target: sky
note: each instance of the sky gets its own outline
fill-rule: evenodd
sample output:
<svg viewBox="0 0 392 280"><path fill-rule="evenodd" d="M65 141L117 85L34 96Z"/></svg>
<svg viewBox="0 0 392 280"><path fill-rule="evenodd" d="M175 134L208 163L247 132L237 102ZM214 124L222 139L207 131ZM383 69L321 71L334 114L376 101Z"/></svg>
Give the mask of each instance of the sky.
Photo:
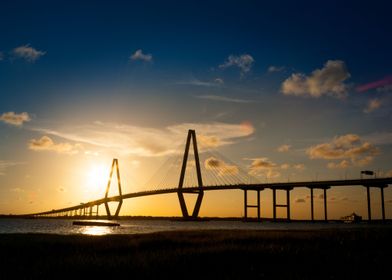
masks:
<svg viewBox="0 0 392 280"><path fill-rule="evenodd" d="M207 173L214 166L219 180L238 177L242 172L261 182L283 182L359 178L361 170L373 170L378 177L392 177L392 71L391 4L387 1L270 1L111 1L2 1L0 13L0 213L29 213L70 206L103 197L112 159L119 158L123 194L157 187L166 175L153 177L167 167L166 161L181 158L188 129L195 129L202 154L201 164ZM328 193L329 217L336 218L355 212L366 216L366 189L361 187L332 188ZM173 216L181 214L176 194L128 200L124 203L121 214ZM243 216L243 195L240 191L206 193L200 216ZM293 218L310 218L309 189L298 189L291 193ZM272 216L271 191L262 191L262 216ZM372 191L373 212L376 218L381 216L379 189ZM388 187L385 191L387 217L392 219L392 191ZM322 194L316 193L316 217L322 217ZM177 170L170 172L178 181Z"/></svg>

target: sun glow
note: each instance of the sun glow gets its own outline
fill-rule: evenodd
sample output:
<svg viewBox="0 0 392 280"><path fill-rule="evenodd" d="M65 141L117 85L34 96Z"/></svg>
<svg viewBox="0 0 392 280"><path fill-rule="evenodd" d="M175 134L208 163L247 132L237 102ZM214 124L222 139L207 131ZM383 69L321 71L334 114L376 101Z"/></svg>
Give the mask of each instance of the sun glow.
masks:
<svg viewBox="0 0 392 280"><path fill-rule="evenodd" d="M107 166L106 166L102 164L93 164L89 169L87 173L87 179L86 177L88 191L97 194L104 194L109 175Z"/></svg>

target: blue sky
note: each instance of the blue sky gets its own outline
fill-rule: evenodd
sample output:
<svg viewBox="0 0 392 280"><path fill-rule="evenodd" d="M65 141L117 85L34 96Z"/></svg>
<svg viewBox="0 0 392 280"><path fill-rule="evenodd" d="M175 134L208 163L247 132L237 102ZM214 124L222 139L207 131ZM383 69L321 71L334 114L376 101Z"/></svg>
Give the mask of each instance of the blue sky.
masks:
<svg viewBox="0 0 392 280"><path fill-rule="evenodd" d="M95 161L107 162L115 156L141 170L139 181L147 180L144 172L171 153L170 144L183 141L187 127L197 127L204 140L263 180L308 180L320 176L324 179L358 175L362 168L378 170L381 177L391 173L392 145L391 116L392 72L391 4L387 1L362 2L358 1L276 1L269 3L258 1L9 1L2 1L0 9L0 184L5 195L17 188L22 202L29 192L34 198L26 211L39 208L38 178L57 164L56 178L49 178L43 188L48 190L69 189L69 197L63 204L72 202L71 194L77 193L74 184L83 184L82 175L71 173L74 179L68 182L63 171L80 161L87 165ZM0 205L0 210L11 211L8 205ZM154 137L157 143L149 143ZM36 181L30 178L36 173Z"/></svg>

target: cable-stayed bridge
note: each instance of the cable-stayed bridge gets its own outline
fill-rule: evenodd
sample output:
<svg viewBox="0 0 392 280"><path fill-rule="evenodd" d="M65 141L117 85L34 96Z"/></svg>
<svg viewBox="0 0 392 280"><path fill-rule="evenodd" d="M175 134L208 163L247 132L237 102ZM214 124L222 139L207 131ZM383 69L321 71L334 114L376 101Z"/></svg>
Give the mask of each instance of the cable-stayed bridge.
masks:
<svg viewBox="0 0 392 280"><path fill-rule="evenodd" d="M380 188L382 220L385 220L385 208L384 189L392 183L392 177L386 178L373 178L342 180L311 181L276 183L264 183L254 176L215 150L205 148L201 142L201 152L199 152L195 130L189 130L185 145L185 150L183 155L176 154L166 160L143 188L149 190L123 194L122 192L118 160L114 159L112 165L105 194L103 198L74 206L31 214L27 215L36 217L49 216L81 216L95 218L99 215L99 207L104 204L107 218L115 218L119 216L123 200L139 197L177 193L181 210L184 219L196 219L199 214L205 191L243 190L244 196L244 218L248 218L248 208L257 208L257 216L260 221L260 192L266 189L272 189L273 220L276 220L277 208L286 208L287 220L291 217L290 192L295 188L305 187L310 190L311 220L314 220L314 198L313 193L314 189L323 189L324 211L324 219L328 221L327 208L327 189L338 186L361 186L367 189L367 200L368 220L372 220L371 207L370 188ZM186 204L184 194L192 194L197 196L194 209L190 212ZM248 191L255 191L257 195L257 204L248 204ZM277 191L286 192L286 204L277 204ZM117 180L117 195L109 195L113 178ZM118 203L115 213L111 213L109 205L112 201ZM210 142L215 139L206 139Z"/></svg>

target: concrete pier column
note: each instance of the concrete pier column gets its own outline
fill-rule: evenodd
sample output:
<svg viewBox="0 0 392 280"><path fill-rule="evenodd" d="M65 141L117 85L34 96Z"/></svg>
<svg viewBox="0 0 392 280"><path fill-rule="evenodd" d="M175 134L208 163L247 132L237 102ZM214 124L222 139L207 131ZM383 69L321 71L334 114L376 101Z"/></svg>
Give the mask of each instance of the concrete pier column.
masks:
<svg viewBox="0 0 392 280"><path fill-rule="evenodd" d="M366 186L367 192L367 201L368 217L368 221L371 221L371 204L370 191L370 187L368 186Z"/></svg>
<svg viewBox="0 0 392 280"><path fill-rule="evenodd" d="M98 218L99 214L99 205L97 205L96 215Z"/></svg>
<svg viewBox="0 0 392 280"><path fill-rule="evenodd" d="M286 205L287 209L287 219L289 222L291 218L290 217L290 189L287 189L286 194L286 200L287 200L286 204L287 206Z"/></svg>
<svg viewBox="0 0 392 280"><path fill-rule="evenodd" d="M327 189L325 188L323 189L324 193L324 217L325 221L328 221L327 214Z"/></svg>
<svg viewBox="0 0 392 280"><path fill-rule="evenodd" d="M384 194L384 186L382 186L380 187L381 195L381 204L382 210L381 208L382 212L382 220L385 221L385 209Z"/></svg>
<svg viewBox="0 0 392 280"><path fill-rule="evenodd" d="M273 195L273 220L276 221L276 189L272 189Z"/></svg>
<svg viewBox="0 0 392 280"><path fill-rule="evenodd" d="M259 222L261 218L260 211L260 190L257 190L257 214L258 220Z"/></svg>
<svg viewBox="0 0 392 280"><path fill-rule="evenodd" d="M311 187L310 190L310 195L311 211L311 220L313 223L314 219L314 200L313 187Z"/></svg>
<svg viewBox="0 0 392 280"><path fill-rule="evenodd" d="M248 190L244 189L244 219L247 220L247 191Z"/></svg>

